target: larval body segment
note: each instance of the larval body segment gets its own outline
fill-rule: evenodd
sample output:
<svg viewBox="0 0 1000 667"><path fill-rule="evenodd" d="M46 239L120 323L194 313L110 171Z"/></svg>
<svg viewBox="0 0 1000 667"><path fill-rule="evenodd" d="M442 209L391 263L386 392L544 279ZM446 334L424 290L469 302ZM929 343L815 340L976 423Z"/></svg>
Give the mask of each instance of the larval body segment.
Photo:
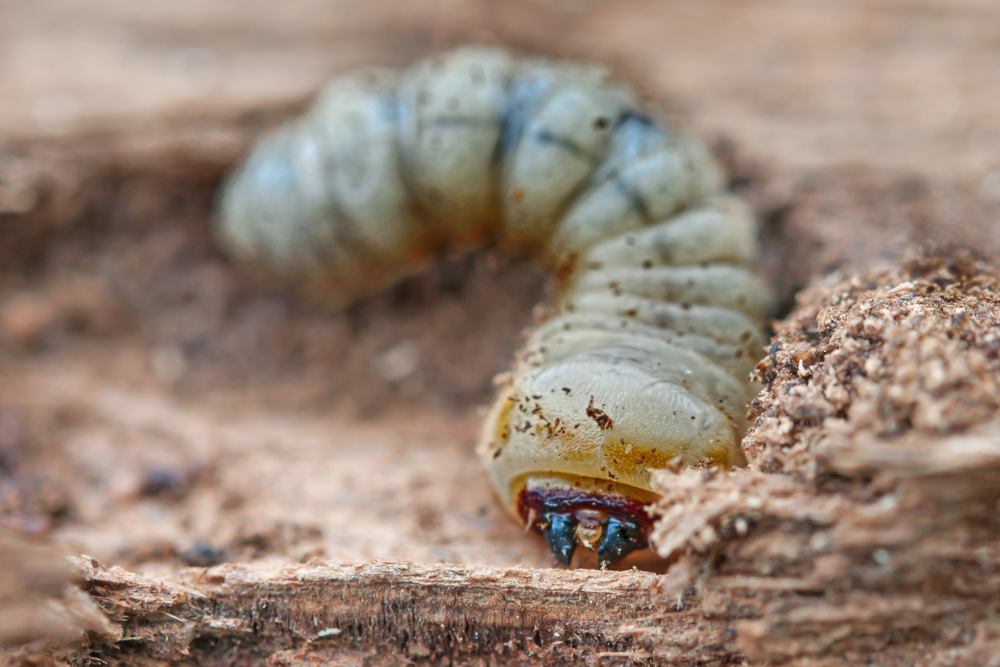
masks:
<svg viewBox="0 0 1000 667"><path fill-rule="evenodd" d="M437 58L431 58L412 67L404 74L399 90L399 130L400 148L414 193L427 219L449 247L461 249L481 244L494 233L498 220L498 171L495 155L502 134L507 106L507 94L516 60L505 50L481 47L466 47Z"/></svg>
<svg viewBox="0 0 1000 667"><path fill-rule="evenodd" d="M757 236L757 225L746 203L736 197L724 195L712 198L702 206L688 210L671 218L625 234L604 239L590 246L580 257L577 263L578 268L678 266L707 263L715 263L751 267L755 265L759 252Z"/></svg>
<svg viewBox="0 0 1000 667"><path fill-rule="evenodd" d="M646 117L631 114L625 115L615 133L610 154L556 228L547 250L557 263L572 261L580 253L596 243L664 220L680 210L702 202L722 188L721 176L699 144L678 133L668 133Z"/></svg>
<svg viewBox="0 0 1000 667"><path fill-rule="evenodd" d="M383 69L370 69L334 81L323 89L307 120L316 139L319 157L320 183L330 202L345 221L345 234L354 238L364 253L385 264L401 264L423 244L424 226L410 198L397 146L397 117L395 93L399 80L395 72Z"/></svg>
<svg viewBox="0 0 1000 667"><path fill-rule="evenodd" d="M624 86L610 82L605 71L597 68L529 60L519 71L510 92L508 120L500 155L503 161L504 242L513 247L532 250L543 246L560 217L589 176L603 162L622 115L636 104L634 93Z"/></svg>
<svg viewBox="0 0 1000 667"><path fill-rule="evenodd" d="M554 473L614 482L649 491L650 470L666 467L678 455L689 465L707 460L725 467L743 462L732 443L741 426L708 398L732 389L722 378L714 377L720 386L702 382L692 388L697 362L685 358L686 367L670 366L664 356L643 348L605 345L581 350L571 356L520 372L500 400L500 414L490 415L501 428L487 422L483 429L491 430L491 445L484 454L495 462L487 468L507 507L516 506L516 495L527 476Z"/></svg>
<svg viewBox="0 0 1000 667"><path fill-rule="evenodd" d="M619 316L602 312L562 312L543 322L533 329L521 352L523 358L529 358L534 350L562 344L561 338L579 331L607 332L623 335L661 340L681 349L689 350L705 357L737 379L748 377L756 362L756 354L739 346L720 342L708 337L679 332L638 321L634 318Z"/></svg>

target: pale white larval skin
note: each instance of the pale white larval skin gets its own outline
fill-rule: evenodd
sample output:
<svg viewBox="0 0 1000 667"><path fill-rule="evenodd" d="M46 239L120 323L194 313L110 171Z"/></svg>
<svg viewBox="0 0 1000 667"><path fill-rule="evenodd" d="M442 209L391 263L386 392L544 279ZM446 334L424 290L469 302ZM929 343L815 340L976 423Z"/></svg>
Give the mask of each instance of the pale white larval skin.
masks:
<svg viewBox="0 0 1000 667"><path fill-rule="evenodd" d="M480 47L462 49L418 63L403 75L398 94L400 152L406 165L412 191L428 222L453 250L471 248L489 239L497 221L498 166L494 157L503 129L508 90L515 65L515 58L505 50Z"/></svg>
<svg viewBox="0 0 1000 667"><path fill-rule="evenodd" d="M310 113L268 134L254 146L244 164L230 177L221 192L216 208L215 225L220 244L238 259L252 262L284 275L307 278L331 284L381 287L422 267L430 253L425 226L403 178L403 165L398 151L397 72L372 68L332 80L320 93Z"/></svg>
<svg viewBox="0 0 1000 667"><path fill-rule="evenodd" d="M503 241L514 248L533 249L543 246L573 197L583 186L585 181L599 166L607 153L619 120L628 109L637 106L634 94L625 87L610 81L606 71L597 67L572 64L555 64L544 61L526 61L520 69L510 89L510 103L504 137L500 146L503 165L502 181Z"/></svg>
<svg viewBox="0 0 1000 667"><path fill-rule="evenodd" d="M514 514L522 488L555 487L618 494L649 502L651 470L678 463L728 468L746 463L738 442L745 429L746 405L758 388L746 380L765 343L758 324L771 307L771 293L753 269L758 255L756 224L746 204L723 191L723 179L703 143L667 128L641 109L635 94L598 67L516 57L502 49L472 46L427 59L398 74L382 69L366 70L331 81L307 116L262 139L220 194L215 221L220 243L236 257L269 266L281 273L319 277L350 297L369 292L419 268L434 251L468 249L491 239L510 249L532 251L554 268L556 295L546 318L530 332L484 423L478 450L500 500Z"/></svg>

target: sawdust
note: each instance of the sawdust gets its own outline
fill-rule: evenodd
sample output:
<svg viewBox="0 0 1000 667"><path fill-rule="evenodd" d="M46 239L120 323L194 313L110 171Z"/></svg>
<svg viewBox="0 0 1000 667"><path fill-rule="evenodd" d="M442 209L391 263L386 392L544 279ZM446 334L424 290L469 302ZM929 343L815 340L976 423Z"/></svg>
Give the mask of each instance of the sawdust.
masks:
<svg viewBox="0 0 1000 667"><path fill-rule="evenodd" d="M778 333L757 373L769 386L751 405L756 424L746 441L747 454L755 466L766 472L786 471L815 475L816 449L820 440L855 438L862 435L893 439L908 434L941 435L961 432L993 418L1000 404L1000 270L967 256L954 258L915 258L896 268L847 279L834 275L802 294L793 316L775 326Z"/></svg>
<svg viewBox="0 0 1000 667"><path fill-rule="evenodd" d="M664 495L653 541L660 556L674 560L662 599L698 604L706 620L686 635L671 629L651 635L663 656L677 656L678 645L714 661L734 653L772 664L832 665L997 664L1000 647L995 602L1000 586L1000 425L996 423L1000 286L1000 273L991 265L962 254L954 257L915 257L896 266L853 278L830 277L800 296L800 306L778 328L768 357L757 368L767 387L752 405L756 421L744 441L751 468L726 475L719 472L660 474L656 483Z"/></svg>

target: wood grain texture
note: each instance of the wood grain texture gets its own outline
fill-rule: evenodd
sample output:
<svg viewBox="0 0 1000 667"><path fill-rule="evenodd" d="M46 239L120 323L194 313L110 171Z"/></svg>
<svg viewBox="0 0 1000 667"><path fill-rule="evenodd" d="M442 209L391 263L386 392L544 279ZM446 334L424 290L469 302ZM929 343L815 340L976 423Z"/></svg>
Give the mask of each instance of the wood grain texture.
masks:
<svg viewBox="0 0 1000 667"><path fill-rule="evenodd" d="M335 652L386 653L398 655L400 659L464 662L483 657L491 661L516 658L530 664L575 664L602 654L609 658L634 655L638 647L632 635L619 631L623 620L642 627L661 623L653 593L659 577L643 572L556 571L410 564L391 560L352 564L315 563L303 565L227 565L182 573L178 579L155 581L79 558L76 563L83 585L114 622L119 624L109 639L122 649L117 661L129 664L151 664L156 659L185 660L200 664L244 664L267 655L280 664L294 664ZM666 622L679 624L688 621L688 614L679 611Z"/></svg>

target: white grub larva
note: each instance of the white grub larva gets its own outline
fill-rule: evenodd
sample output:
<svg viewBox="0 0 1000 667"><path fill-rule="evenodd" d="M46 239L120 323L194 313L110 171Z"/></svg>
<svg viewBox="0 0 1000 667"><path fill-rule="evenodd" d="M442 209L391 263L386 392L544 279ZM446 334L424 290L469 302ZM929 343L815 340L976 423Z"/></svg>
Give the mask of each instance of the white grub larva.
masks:
<svg viewBox="0 0 1000 667"><path fill-rule="evenodd" d="M372 68L334 79L322 91L310 112L262 139L220 192L215 219L217 237L230 254L283 274L322 281L350 299L418 270L435 252L468 249L489 242L538 255L555 270L558 294L551 313L530 335L488 414L478 449L497 496L511 514L545 538L557 561L568 566L578 545L595 550L602 567L645 545L651 520L644 508L657 497L650 487L651 470L682 465L732 467L746 464L738 442L745 428L745 408L756 389L746 378L764 342L757 324L769 308L772 296L755 271L757 227L745 203L723 191L720 173L702 144L657 122L640 108L636 95L596 67L516 57L502 49L471 46L425 60L400 73Z"/></svg>

